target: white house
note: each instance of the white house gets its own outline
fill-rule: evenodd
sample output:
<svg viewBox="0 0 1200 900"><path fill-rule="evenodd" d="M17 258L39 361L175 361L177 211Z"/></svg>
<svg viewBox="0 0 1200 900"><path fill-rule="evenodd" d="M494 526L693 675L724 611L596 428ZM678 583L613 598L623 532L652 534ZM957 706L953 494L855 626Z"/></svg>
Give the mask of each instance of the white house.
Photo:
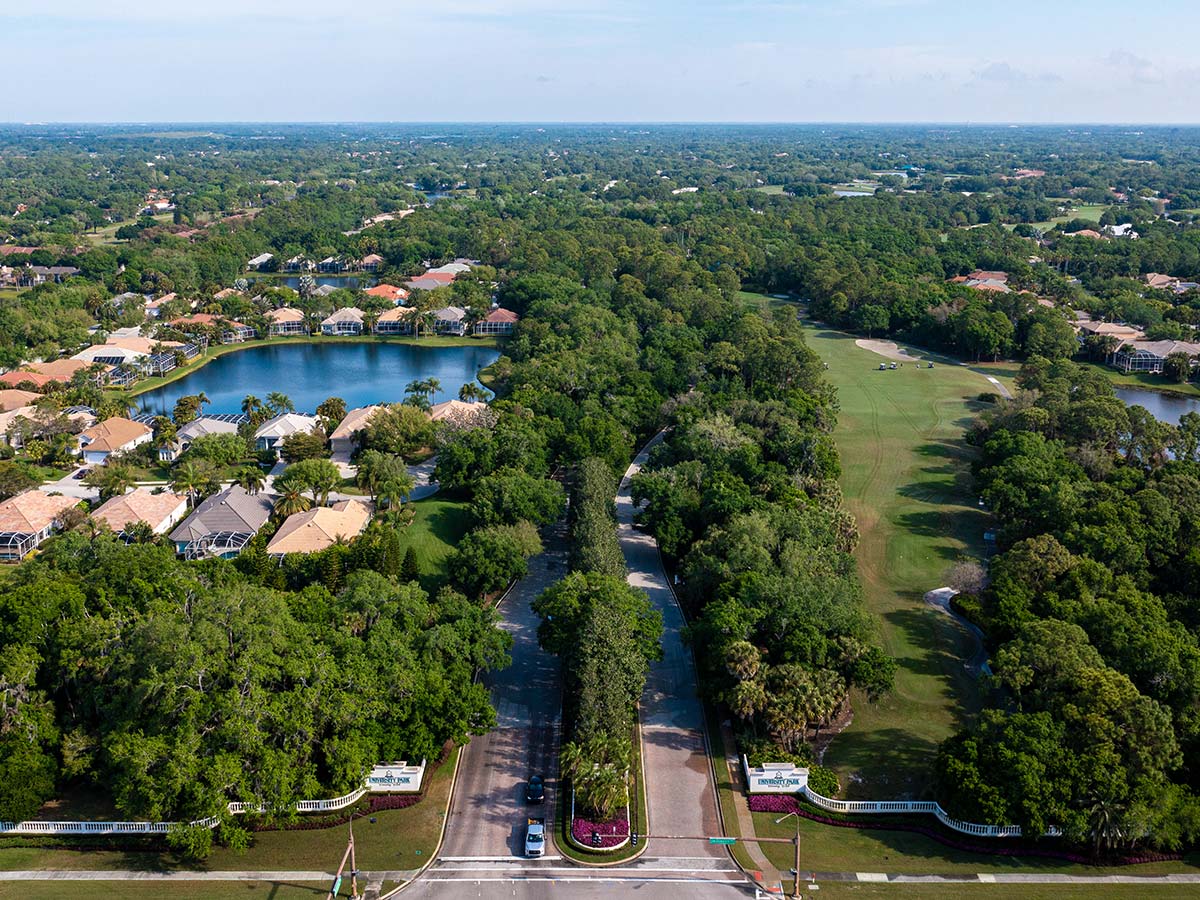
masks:
<svg viewBox="0 0 1200 900"><path fill-rule="evenodd" d="M363 311L354 307L346 307L336 311L321 322L322 333L327 336L350 335L357 335L362 333L364 329L364 315Z"/></svg>
<svg viewBox="0 0 1200 900"><path fill-rule="evenodd" d="M456 306L450 306L435 310L434 332L440 334L464 335L466 328L466 310Z"/></svg>
<svg viewBox="0 0 1200 900"><path fill-rule="evenodd" d="M254 436L256 449L261 451L270 450L279 453L283 440L290 435L303 432L307 433L315 431L320 424L314 416L295 413L283 413L263 423L255 432Z"/></svg>
<svg viewBox="0 0 1200 900"><path fill-rule="evenodd" d="M246 265L247 270L256 271L260 269L274 258L272 253L263 253L249 260Z"/></svg>

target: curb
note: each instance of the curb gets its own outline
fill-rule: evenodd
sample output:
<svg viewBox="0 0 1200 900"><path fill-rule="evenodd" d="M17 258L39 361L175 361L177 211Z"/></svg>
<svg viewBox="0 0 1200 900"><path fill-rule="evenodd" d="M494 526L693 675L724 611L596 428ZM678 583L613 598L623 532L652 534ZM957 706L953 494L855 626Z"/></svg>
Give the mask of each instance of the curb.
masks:
<svg viewBox="0 0 1200 900"><path fill-rule="evenodd" d="M450 789L448 793L444 816L436 846L426 861L407 881L385 894L380 895L379 900L387 900L394 897L417 881L437 859L443 843L448 824L450 811L453 801L461 762L465 745L463 745L457 754Z"/></svg>

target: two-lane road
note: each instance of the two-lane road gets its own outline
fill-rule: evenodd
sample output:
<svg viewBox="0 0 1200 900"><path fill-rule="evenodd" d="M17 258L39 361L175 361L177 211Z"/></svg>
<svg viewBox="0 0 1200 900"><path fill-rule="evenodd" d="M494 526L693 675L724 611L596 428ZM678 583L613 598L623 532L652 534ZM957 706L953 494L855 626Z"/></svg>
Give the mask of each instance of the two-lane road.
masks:
<svg viewBox="0 0 1200 900"><path fill-rule="evenodd" d="M501 603L502 627L513 636L512 664L502 671L489 674L486 678L497 714L497 727L487 734L474 737L464 749L440 857L490 859L523 856L524 824L528 813L547 818L547 855L554 854L552 818L556 807L557 765L561 696L558 661L537 644L538 619L529 606L544 589L563 577L566 571L566 548L564 528L561 524L546 530L544 552L529 561L529 574L514 586ZM525 782L530 774L542 774L547 780L546 800L541 806L527 807L524 801Z"/></svg>

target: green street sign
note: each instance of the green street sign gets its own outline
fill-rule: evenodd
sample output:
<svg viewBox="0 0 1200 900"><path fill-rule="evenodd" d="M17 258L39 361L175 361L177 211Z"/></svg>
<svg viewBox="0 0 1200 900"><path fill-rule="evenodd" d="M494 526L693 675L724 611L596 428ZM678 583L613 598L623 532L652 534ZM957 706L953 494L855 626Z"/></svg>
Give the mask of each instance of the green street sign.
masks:
<svg viewBox="0 0 1200 900"><path fill-rule="evenodd" d="M737 838L733 837L709 837L709 843L713 845L733 845L737 842Z"/></svg>

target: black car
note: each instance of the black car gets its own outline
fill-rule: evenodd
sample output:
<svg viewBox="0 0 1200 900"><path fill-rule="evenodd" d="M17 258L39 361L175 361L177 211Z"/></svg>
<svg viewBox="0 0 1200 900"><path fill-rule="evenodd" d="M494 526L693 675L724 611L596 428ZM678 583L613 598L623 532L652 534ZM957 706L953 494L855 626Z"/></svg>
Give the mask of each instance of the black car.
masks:
<svg viewBox="0 0 1200 900"><path fill-rule="evenodd" d="M532 804L538 804L544 802L545 796L545 788L543 776L537 775L532 775L528 780L525 792L525 798L527 803Z"/></svg>

